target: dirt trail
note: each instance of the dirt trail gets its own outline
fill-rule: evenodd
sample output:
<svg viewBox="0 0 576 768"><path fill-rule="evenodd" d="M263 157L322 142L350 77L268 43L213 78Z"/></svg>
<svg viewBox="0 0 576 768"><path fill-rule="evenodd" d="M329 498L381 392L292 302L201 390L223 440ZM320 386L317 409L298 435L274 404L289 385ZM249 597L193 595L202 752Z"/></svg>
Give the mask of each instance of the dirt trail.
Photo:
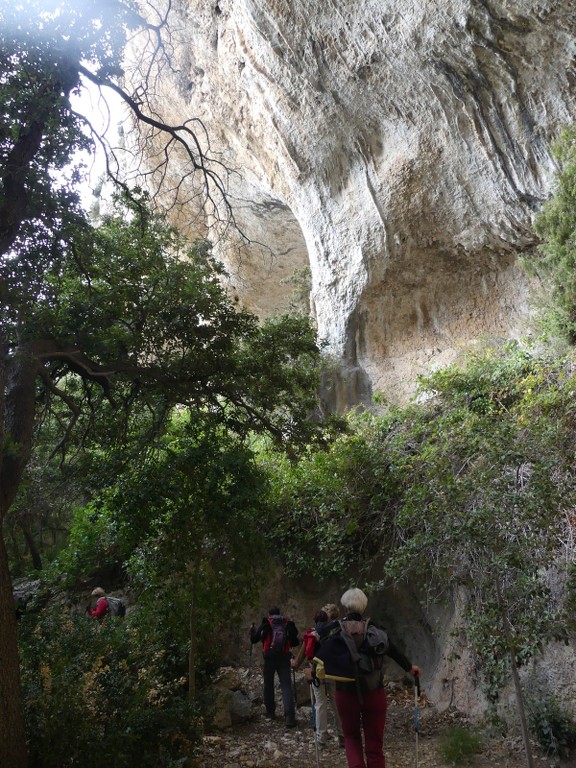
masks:
<svg viewBox="0 0 576 768"><path fill-rule="evenodd" d="M287 730L281 717L271 722L259 712L261 679L257 673L251 676L250 686L253 690L256 714L252 720L234 727L228 731L206 735L192 763L193 768L282 768L316 768L316 756L311 719L311 706L300 706L297 711L298 726ZM419 706L418 762L416 762L416 736L414 728L414 698L411 690L397 687L388 691L389 704L385 740L386 768L450 768L444 760L440 748L442 737L450 728L458 725L468 727L466 719L456 713L437 713L432 705L422 695ZM490 740L483 738L482 748L469 764L472 768L524 768L526 764L522 744L518 741L503 739ZM319 752L319 768L346 768L346 758L333 730L330 745ZM546 768L559 765L549 758L535 757L535 768ZM566 762L562 768L576 765Z"/></svg>

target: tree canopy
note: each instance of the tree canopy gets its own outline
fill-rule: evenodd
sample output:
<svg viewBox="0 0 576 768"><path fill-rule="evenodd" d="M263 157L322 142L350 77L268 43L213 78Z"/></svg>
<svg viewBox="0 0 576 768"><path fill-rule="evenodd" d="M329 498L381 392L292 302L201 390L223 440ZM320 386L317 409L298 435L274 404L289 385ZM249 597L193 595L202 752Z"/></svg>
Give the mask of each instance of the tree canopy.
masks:
<svg viewBox="0 0 576 768"><path fill-rule="evenodd" d="M241 439L255 431L266 431L278 443L305 441L317 430L311 421L318 378L318 348L307 320L284 317L261 325L249 314L236 310L220 285L221 270L206 244L186 244L158 213L151 213L146 197L114 175L121 192L99 226L90 221L80 206L79 187L83 170L76 153L105 140L92 131L88 119L74 110L70 98L88 81L119 94L132 112L143 142L164 137L164 163L177 151L186 160L183 175L214 209L222 205L229 214L219 161L211 162L202 148L202 123L184 120L179 126L166 123L148 109L146 92L170 61L169 10L147 5L145 19L134 2L78 2L23 0L0 9L0 368L0 526L6 520L36 446L42 443L45 456L65 459L68 446L82 447L96 434L111 446L127 446L138 431L141 446L158 438L174 407L209 415ZM4 540L0 539L0 763L21 768L26 759L18 676L16 630L9 565ZM127 38L142 34L149 43L141 79L133 93L124 89L122 55ZM111 153L107 154L109 171L119 170Z"/></svg>
<svg viewBox="0 0 576 768"><path fill-rule="evenodd" d="M552 586L555 581L566 584L574 567L572 517L576 494L573 469L575 430L573 408L574 376L572 359L561 359L512 343L470 357L463 366L452 366L421 379L422 402L390 410L386 415L358 414L351 419L350 434L342 436L325 451L310 451L293 465L276 463L272 470L272 503L279 517L267 535L276 546L283 544L284 561L290 574L331 576L352 571L377 589L406 584L423 602L463 606L460 632L471 650L493 713L497 713L503 686L512 681L518 693L518 712L522 712L523 697L518 670L537 657L548 643L566 638L570 627L571 590Z"/></svg>
<svg viewBox="0 0 576 768"><path fill-rule="evenodd" d="M560 336L572 345L576 342L576 190L574 181L576 177L576 129L572 125L563 131L553 147L554 155L559 164L559 172L554 179L553 194L537 215L535 221L535 231L542 239L537 251L524 256L523 262L529 274L543 280L539 298L542 305L541 319L554 337Z"/></svg>

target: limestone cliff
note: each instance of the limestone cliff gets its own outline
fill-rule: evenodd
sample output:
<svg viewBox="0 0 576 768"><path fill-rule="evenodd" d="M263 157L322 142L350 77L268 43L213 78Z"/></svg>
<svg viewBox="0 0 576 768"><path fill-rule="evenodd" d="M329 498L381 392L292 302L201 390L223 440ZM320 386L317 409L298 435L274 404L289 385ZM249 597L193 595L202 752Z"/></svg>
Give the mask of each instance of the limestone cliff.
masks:
<svg viewBox="0 0 576 768"><path fill-rule="evenodd" d="M172 0L173 74L164 71L156 92L157 114L178 124L189 117L203 121L212 156L237 172L227 177L236 220L251 242L232 237L217 244L230 269L230 285L241 304L263 316L289 307L293 286L309 300L319 331L340 366L327 397L331 406L343 408L368 398L378 389L391 401L404 401L414 390L415 374L453 360L462 348L482 338L515 336L522 331L529 313L528 287L517 266L518 253L535 245L530 219L550 193L555 169L549 147L562 126L575 120L576 3L572 0ZM413 595L375 596L377 613L390 618L390 629L407 638L407 649L426 669L426 690L439 705L456 705L470 712L484 711L471 652L449 634L458 621L458 604L439 614L421 609ZM272 594L307 622L322 595L277 589ZM567 648L567 658L549 678L560 689L570 677L573 649ZM179 224L198 229L197 211L190 209L182 214Z"/></svg>
<svg viewBox="0 0 576 768"><path fill-rule="evenodd" d="M213 154L238 171L229 181L237 221L253 243L221 249L231 270L231 282L242 304L263 315L287 308L293 283L309 272L311 304L320 336L343 367L331 394L333 407L350 405L380 390L392 401L404 400L413 390L415 374L453 359L461 348L480 338L514 336L520 332L529 309L527 287L516 265L517 252L534 244L530 218L549 194L554 167L549 147L561 126L575 119L576 6L572 0L210 0L174 0L176 75L163 77L158 92L159 111L168 117L198 117L206 127Z"/></svg>

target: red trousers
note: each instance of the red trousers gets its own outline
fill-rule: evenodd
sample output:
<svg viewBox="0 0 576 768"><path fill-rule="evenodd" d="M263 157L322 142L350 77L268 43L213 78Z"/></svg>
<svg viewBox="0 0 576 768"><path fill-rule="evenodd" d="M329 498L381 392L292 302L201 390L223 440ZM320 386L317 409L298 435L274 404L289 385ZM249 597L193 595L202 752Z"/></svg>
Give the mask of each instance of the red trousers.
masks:
<svg viewBox="0 0 576 768"><path fill-rule="evenodd" d="M383 751L383 741L387 707L387 697L384 689L381 688L363 693L361 703L355 690L336 690L336 703L343 730L348 768L385 768L385 763ZM362 731L364 736L365 760L362 739Z"/></svg>

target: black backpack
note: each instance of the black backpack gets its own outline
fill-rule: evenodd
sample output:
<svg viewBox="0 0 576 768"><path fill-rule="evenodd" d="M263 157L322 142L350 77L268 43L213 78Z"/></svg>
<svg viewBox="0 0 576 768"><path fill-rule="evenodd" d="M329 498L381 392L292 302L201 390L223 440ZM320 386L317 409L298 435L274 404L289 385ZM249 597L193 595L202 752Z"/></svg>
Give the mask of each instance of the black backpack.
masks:
<svg viewBox="0 0 576 768"><path fill-rule="evenodd" d="M116 597L106 596L108 607L108 611L109 615L113 616L124 617L126 613L126 608L122 600Z"/></svg>
<svg viewBox="0 0 576 768"><path fill-rule="evenodd" d="M358 692L377 689L382 686L382 670L389 645L387 633L366 619L359 620L345 619L334 622L329 634L321 640L315 656L322 660L327 677L335 676L355 682Z"/></svg>

